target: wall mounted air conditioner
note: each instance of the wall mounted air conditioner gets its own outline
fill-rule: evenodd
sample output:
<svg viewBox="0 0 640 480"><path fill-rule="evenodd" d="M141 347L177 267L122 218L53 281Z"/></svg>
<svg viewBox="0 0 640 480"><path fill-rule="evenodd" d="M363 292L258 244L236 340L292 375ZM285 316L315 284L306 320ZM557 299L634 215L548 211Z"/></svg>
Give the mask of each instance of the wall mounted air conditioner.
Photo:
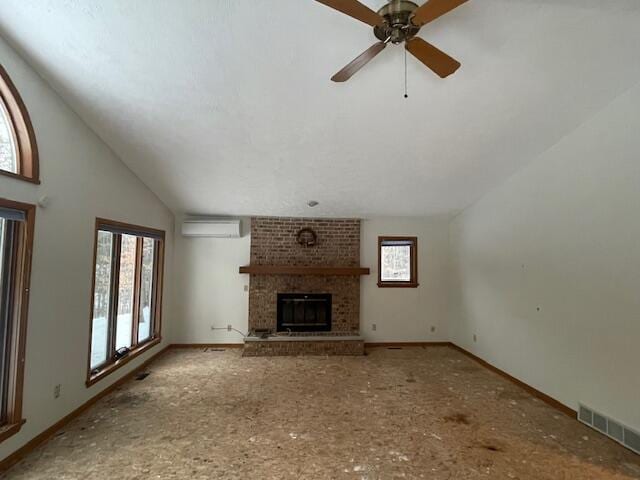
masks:
<svg viewBox="0 0 640 480"><path fill-rule="evenodd" d="M196 219L188 219L183 221L182 226L182 235L186 237L202 237L225 238L239 238L241 235L241 221L238 219L200 218Z"/></svg>

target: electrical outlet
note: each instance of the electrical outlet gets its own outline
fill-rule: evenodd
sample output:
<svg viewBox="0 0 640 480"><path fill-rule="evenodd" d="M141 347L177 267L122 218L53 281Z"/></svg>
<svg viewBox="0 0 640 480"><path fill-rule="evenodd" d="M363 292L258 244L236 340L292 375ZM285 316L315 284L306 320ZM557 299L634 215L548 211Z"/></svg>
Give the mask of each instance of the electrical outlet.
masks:
<svg viewBox="0 0 640 480"><path fill-rule="evenodd" d="M244 291L247 292L249 291L249 285L244 285Z"/></svg>
<svg viewBox="0 0 640 480"><path fill-rule="evenodd" d="M54 386L54 392L53 394L55 399L59 398L61 394L61 386L62 385L58 384Z"/></svg>
<svg viewBox="0 0 640 480"><path fill-rule="evenodd" d="M477 336L475 333L473 336L473 341L476 342L477 342Z"/></svg>
<svg viewBox="0 0 640 480"><path fill-rule="evenodd" d="M377 326L376 324L372 324L372 331L376 331L377 330Z"/></svg>
<svg viewBox="0 0 640 480"><path fill-rule="evenodd" d="M232 330L232 325L228 324L230 325L227 325L227 331L231 332Z"/></svg>

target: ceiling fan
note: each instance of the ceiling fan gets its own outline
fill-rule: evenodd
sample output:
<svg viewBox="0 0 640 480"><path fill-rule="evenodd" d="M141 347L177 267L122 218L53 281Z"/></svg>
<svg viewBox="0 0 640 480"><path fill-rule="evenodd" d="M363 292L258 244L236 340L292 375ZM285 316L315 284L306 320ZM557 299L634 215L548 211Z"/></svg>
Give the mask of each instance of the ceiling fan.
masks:
<svg viewBox="0 0 640 480"><path fill-rule="evenodd" d="M407 0L391 0L376 12L356 0L315 0L321 3L372 26L379 41L356 58L330 79L335 82L343 82L349 79L358 71L382 51L388 43L399 44L404 42L406 50L439 76L445 78L455 72L461 65L458 61L452 58L429 43L416 36L421 27L454 9L468 0L429 0L421 6Z"/></svg>

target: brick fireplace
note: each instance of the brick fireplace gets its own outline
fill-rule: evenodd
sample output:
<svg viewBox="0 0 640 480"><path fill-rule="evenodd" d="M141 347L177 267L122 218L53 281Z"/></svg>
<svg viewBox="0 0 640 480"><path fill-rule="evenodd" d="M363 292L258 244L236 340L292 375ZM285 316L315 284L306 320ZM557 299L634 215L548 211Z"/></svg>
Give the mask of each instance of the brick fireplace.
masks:
<svg viewBox="0 0 640 480"><path fill-rule="evenodd" d="M360 268L360 219L330 219L255 217L251 221L251 264L240 269L241 273L250 273L249 296L249 329L253 334L245 343L245 355L324 354L362 354L363 342L359 335L360 289L360 275L368 273L368 269ZM312 326L302 328L278 327L278 296L289 298L329 298L330 312L330 328L318 328L316 332ZM313 231L315 244L309 246L299 243L298 233L304 229ZM298 305L299 313L302 306Z"/></svg>

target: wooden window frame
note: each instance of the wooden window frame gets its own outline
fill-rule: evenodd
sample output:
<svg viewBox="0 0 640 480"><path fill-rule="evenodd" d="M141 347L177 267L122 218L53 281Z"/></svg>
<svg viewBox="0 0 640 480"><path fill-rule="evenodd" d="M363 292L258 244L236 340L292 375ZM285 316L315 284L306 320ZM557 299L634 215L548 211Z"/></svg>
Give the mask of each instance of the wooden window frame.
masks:
<svg viewBox="0 0 640 480"><path fill-rule="evenodd" d="M6 420L0 427L0 443L18 432L26 421L22 416L25 358L26 341L32 257L36 206L31 204L22 203L0 198L0 207L22 211L25 215L25 222L12 233L14 249L11 261L11 274L9 322L10 328L9 332L10 344L7 373L8 379L8 395L6 409Z"/></svg>
<svg viewBox="0 0 640 480"><path fill-rule="evenodd" d="M418 279L418 238L414 236L378 236L378 280L377 284L379 288L416 288L419 286ZM409 281L382 281L382 246L385 241L403 241L410 242L410 275L411 277Z"/></svg>
<svg viewBox="0 0 640 480"><path fill-rule="evenodd" d="M6 176L36 184L40 184L39 171L39 158L34 129L26 107L18 91L4 68L0 64L0 101L7 111L9 118L9 126L14 137L17 157L17 173L6 171L0 169L0 175Z"/></svg>
<svg viewBox="0 0 640 480"><path fill-rule="evenodd" d="M90 327L89 332L86 387L88 388L162 341L161 329L162 321L162 300L164 269L165 231L101 218L97 218L95 223L91 297L90 304ZM132 347L127 355L118 359L114 358L112 347L115 343L116 330L113 318L117 311L121 234L115 234L115 241L112 247L112 273L108 333L107 360L95 374L91 367L91 357L94 309L95 281L98 239L98 232L102 229L109 231L109 227L121 230L137 236L136 249L136 261L134 285L134 302L132 312ZM137 339L139 322L141 282L142 246L143 237L146 233L157 241L154 251L154 266L152 300L152 313L149 317L153 323L149 338L139 344Z"/></svg>

